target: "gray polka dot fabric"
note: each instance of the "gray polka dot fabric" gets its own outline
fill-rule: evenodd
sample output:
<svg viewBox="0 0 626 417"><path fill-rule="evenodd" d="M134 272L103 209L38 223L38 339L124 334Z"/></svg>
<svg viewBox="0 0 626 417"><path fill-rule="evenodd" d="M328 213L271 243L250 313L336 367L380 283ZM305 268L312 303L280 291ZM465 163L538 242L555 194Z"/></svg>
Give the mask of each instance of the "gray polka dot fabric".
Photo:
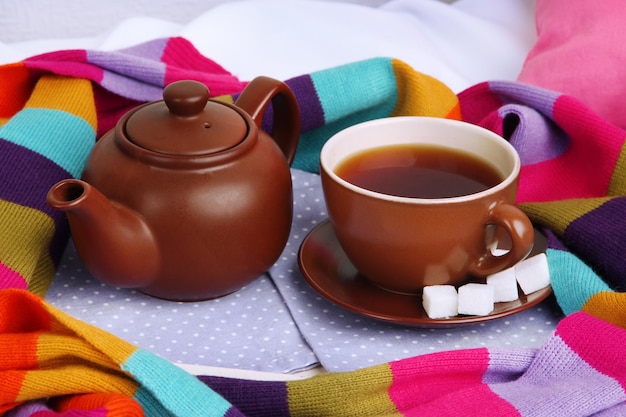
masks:
<svg viewBox="0 0 626 417"><path fill-rule="evenodd" d="M502 319L453 328L427 329L388 323L362 316L335 305L321 296L307 284L298 269L297 256L301 242L312 229L326 219L326 215L319 175L293 170L294 194L294 220L290 239L281 257L267 273L239 291L216 300L185 303L159 300L133 290L116 288L100 283L86 271L70 243L46 299L50 303L80 319L106 330L140 347L154 352L175 363L225 367L261 371L291 373L321 364L330 371L348 371L416 355L444 350L481 347L539 347L553 331L562 314L551 297L534 307L520 313Z"/></svg>

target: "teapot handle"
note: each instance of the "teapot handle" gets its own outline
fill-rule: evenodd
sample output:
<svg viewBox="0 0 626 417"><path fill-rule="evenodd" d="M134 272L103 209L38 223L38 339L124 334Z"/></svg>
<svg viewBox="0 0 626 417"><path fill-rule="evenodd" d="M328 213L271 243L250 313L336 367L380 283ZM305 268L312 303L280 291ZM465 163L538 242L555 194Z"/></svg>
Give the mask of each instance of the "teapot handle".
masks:
<svg viewBox="0 0 626 417"><path fill-rule="evenodd" d="M261 76L252 80L237 99L234 104L246 112L252 117L259 129L261 129L264 114L267 107L271 102L273 110L273 125L270 134L285 156L289 165L293 162L298 144L300 133L300 115L298 103L292 90L284 83L269 77Z"/></svg>

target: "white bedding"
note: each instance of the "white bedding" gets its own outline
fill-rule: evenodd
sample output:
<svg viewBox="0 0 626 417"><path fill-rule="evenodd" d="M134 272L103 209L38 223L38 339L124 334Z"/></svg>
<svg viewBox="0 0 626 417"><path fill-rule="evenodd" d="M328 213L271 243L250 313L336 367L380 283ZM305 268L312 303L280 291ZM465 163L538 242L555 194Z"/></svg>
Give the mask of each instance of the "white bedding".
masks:
<svg viewBox="0 0 626 417"><path fill-rule="evenodd" d="M358 60L379 56L389 56L403 60L418 70L440 79L457 92L480 81L500 79L514 80L518 75L525 57L535 40L534 17L534 0L460 0L450 4L434 0L370 0L357 3L344 1L283 0L211 1L191 0L177 1L136 1L86 2L35 0L4 0L0 17L0 64L17 61L33 55L53 50L77 48L103 50L118 49L159 37L182 36L188 39L205 55L215 60L245 81L261 74L282 79Z"/></svg>

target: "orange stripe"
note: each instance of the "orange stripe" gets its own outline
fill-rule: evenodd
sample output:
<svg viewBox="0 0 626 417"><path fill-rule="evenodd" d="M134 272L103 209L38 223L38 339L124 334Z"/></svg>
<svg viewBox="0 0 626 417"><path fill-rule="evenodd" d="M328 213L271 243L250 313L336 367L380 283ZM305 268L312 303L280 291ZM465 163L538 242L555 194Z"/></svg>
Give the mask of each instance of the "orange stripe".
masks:
<svg viewBox="0 0 626 417"><path fill-rule="evenodd" d="M92 410L103 409L107 410L107 417L119 416L132 417L140 417L144 415L143 410L139 404L133 399L124 395L109 393L96 393L66 397L62 397L60 401L56 404L55 409L60 412L75 410L82 410L87 411Z"/></svg>
<svg viewBox="0 0 626 417"><path fill-rule="evenodd" d="M23 371L12 370L8 371L0 371L0 377L2 381L2 389L0 389L0 411L7 410L14 407L20 395L26 375L28 371Z"/></svg>
<svg viewBox="0 0 626 417"><path fill-rule="evenodd" d="M445 117L449 119L460 120L462 120L462 116L460 103L457 100L457 102L447 115Z"/></svg>
<svg viewBox="0 0 626 417"><path fill-rule="evenodd" d="M35 81L28 70L23 63L16 63L5 65L0 67L0 91L2 91L2 100L0 100L0 118L10 118L22 108L27 100L34 86Z"/></svg>
<svg viewBox="0 0 626 417"><path fill-rule="evenodd" d="M2 386L0 393L0 411L12 408L20 397L26 377L30 370L37 369L39 364L37 350L40 331L50 328L50 317L46 311L42 309L40 300L25 290L7 289L0 291L0 379Z"/></svg>
<svg viewBox="0 0 626 417"><path fill-rule="evenodd" d="M9 333L22 333L46 330L51 329L51 317L47 311L42 307L42 300L26 290L14 289L6 289L0 291L0 333L4 334Z"/></svg>
<svg viewBox="0 0 626 417"><path fill-rule="evenodd" d="M0 334L0 372L15 370L22 370L37 369L39 364L38 349L38 342L40 333L34 332L32 333L12 333Z"/></svg>

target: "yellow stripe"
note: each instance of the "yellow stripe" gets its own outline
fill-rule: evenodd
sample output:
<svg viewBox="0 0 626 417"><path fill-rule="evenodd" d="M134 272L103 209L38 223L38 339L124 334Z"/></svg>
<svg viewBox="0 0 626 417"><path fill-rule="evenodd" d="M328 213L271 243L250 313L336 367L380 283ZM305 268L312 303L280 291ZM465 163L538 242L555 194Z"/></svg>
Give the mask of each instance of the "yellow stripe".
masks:
<svg viewBox="0 0 626 417"><path fill-rule="evenodd" d="M120 367L137 348L132 345L107 332L79 320L51 305L30 292L15 290L6 290L5 297L10 296L16 315L22 311L40 318L31 331L41 331L36 341L36 369L32 366L30 357L23 358L26 371L19 394L15 400L20 401L70 394L97 392L119 393L132 398L137 393L138 385L130 373Z"/></svg>
<svg viewBox="0 0 626 417"><path fill-rule="evenodd" d="M623 328L626 328L626 293L621 293L604 291L593 294L587 301L581 310L601 319Z"/></svg>
<svg viewBox="0 0 626 417"><path fill-rule="evenodd" d="M447 117L460 118L459 105L458 97L454 93L449 87L440 81L427 75L416 71L410 66L404 62L393 58L392 65L395 74L398 92L398 102L391 116L413 115L418 116Z"/></svg>
<svg viewBox="0 0 626 417"><path fill-rule="evenodd" d="M388 363L348 373L333 373L323 374L307 379L287 383L289 411L290 415L341 416L354 416L391 415L397 414L397 410L387 393L392 382L392 375ZM330 397L334 401L327 401Z"/></svg>
<svg viewBox="0 0 626 417"><path fill-rule="evenodd" d="M5 265L20 274L26 280L29 290L41 296L45 294L54 275L55 269L49 254L49 245L53 236L55 227L51 218L38 210L26 207L2 200L0 200L0 245L0 258Z"/></svg>
<svg viewBox="0 0 626 417"><path fill-rule="evenodd" d="M573 199L560 201L531 203L522 203L519 206L529 217L535 223L548 226L556 233L561 236L564 234L566 229L570 223L591 211L599 207L611 198L607 197L605 198Z"/></svg>
<svg viewBox="0 0 626 417"><path fill-rule="evenodd" d="M224 96L220 96L212 98L212 99L216 99L215 100L231 104L235 103L234 102L234 100L232 96L230 95L222 95Z"/></svg>
<svg viewBox="0 0 626 417"><path fill-rule="evenodd" d="M63 366L51 367L27 372L22 384L22 388L16 401L24 401L62 395L95 392L119 393L130 397L134 395L137 389L137 385L130 377L119 372L113 373L85 364L70 364Z"/></svg>
<svg viewBox="0 0 626 417"><path fill-rule="evenodd" d="M125 363L131 355L137 351L137 347L117 337L106 331L77 319L61 310L45 302L42 305L52 317L51 327L52 331L63 334L76 335L88 342L84 345L75 345L78 346L88 346L95 349L100 352L106 352L106 356L111 359L114 364L118 364ZM105 358L98 353L90 353L90 358ZM117 365L112 366L117 368Z"/></svg>
<svg viewBox="0 0 626 417"><path fill-rule="evenodd" d="M88 363L95 367L102 368L107 368L114 371L119 371L119 365L115 363L105 354L95 349L92 344L85 339L76 336L60 323L55 334L47 333L40 335L37 345L38 345L37 353L38 363L46 367L62 367L66 365Z"/></svg>
<svg viewBox="0 0 626 417"><path fill-rule="evenodd" d="M33 108L45 108L63 111L73 114L83 119L90 124L94 131L97 131L97 115L91 82L90 80L52 75L42 77L38 80L37 84L25 106Z"/></svg>
<svg viewBox="0 0 626 417"><path fill-rule="evenodd" d="M608 191L608 195L615 196L622 196L626 195L626 144L624 144L617 162L612 174L611 182L610 182Z"/></svg>

